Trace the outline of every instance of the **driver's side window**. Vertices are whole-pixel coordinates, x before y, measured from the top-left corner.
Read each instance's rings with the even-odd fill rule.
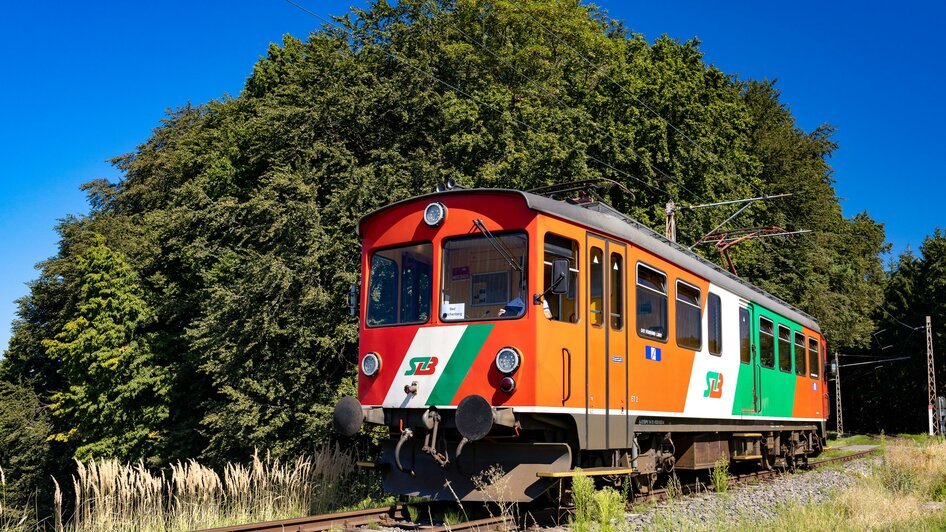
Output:
[[[577,323],[579,314],[578,300],[578,258],[579,249],[577,241],[552,233],[546,233],[544,242],[543,291],[551,315],[549,319],[559,321]],[[568,259],[569,270],[568,289],[566,293],[556,295],[551,289],[554,282],[553,275],[553,262],[557,259]]]

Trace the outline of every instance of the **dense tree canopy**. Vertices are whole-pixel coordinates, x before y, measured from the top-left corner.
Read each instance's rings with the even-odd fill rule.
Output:
[[[662,227],[664,203],[691,204],[787,192],[792,198],[757,204],[735,220],[737,225],[812,229],[812,236],[754,241],[735,249],[734,258],[743,276],[819,318],[833,346],[869,345],[874,312],[883,295],[883,228],[865,214],[846,219],[841,213],[827,160],[836,148],[830,126],[802,132],[772,82],[740,80],[705,63],[697,41],[680,42],[665,36],[650,42],[592,6],[563,1],[491,2],[406,0],[393,5],[379,1],[311,34],[305,42],[288,36],[256,64],[239,97],[173,110],[136,151],[114,159],[124,176],[120,183],[89,182],[90,215],[62,222],[59,254],[40,265],[40,274],[21,304],[14,335],[0,370],[4,380],[28,377],[37,393],[55,406],[54,429],[66,454],[85,456],[149,456],[158,461],[199,456],[214,461],[246,457],[256,445],[280,453],[296,452],[328,437],[329,404],[351,383],[357,329],[343,302],[348,285],[357,279],[359,245],[354,229],[359,217],[385,203],[421,193],[450,178],[469,186],[523,188],[607,176],[635,192],[610,196],[615,206],[653,228]],[[689,245],[734,211],[708,209],[681,214],[678,240]]]

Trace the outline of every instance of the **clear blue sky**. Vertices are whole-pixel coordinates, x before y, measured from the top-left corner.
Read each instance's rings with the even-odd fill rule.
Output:
[[[0,125],[0,235],[0,346],[6,346],[15,312],[14,300],[28,293],[26,283],[37,276],[34,265],[56,252],[55,221],[67,214],[82,214],[88,209],[78,185],[95,178],[120,178],[105,160],[130,151],[147,138],[167,108],[238,94],[256,59],[285,33],[303,37],[321,23],[282,0],[168,2],[18,2],[5,6],[0,23],[0,49],[4,50],[0,99],[5,104]],[[885,224],[896,253],[909,246],[916,249],[923,238],[946,220],[939,209],[946,194],[946,164],[937,159],[943,153],[946,110],[943,100],[946,71],[942,40],[946,2],[823,2],[628,2],[604,0],[597,3],[651,41],[663,33],[684,40],[699,36],[707,61],[744,78],[777,78],[783,97],[806,131],[826,122],[837,125],[840,148],[832,161],[845,215],[866,211]],[[352,1],[298,1],[321,15],[345,13]]]

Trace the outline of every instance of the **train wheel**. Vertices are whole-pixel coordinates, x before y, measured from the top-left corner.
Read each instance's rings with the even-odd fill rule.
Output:
[[[648,474],[641,474],[635,477],[634,480],[635,487],[638,492],[642,494],[647,494],[652,492],[657,479],[657,473],[650,473]]]
[[[762,448],[762,456],[760,460],[760,464],[762,468],[768,471],[773,470],[775,463],[775,455],[766,448]]]

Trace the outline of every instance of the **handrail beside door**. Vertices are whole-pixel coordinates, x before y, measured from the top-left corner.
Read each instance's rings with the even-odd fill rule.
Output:
[[[563,347],[562,349],[563,365],[563,396],[562,400],[563,406],[566,401],[570,399],[572,393],[571,380],[571,353],[567,348]],[[565,375],[565,371],[567,368],[567,381]],[[567,365],[566,361],[567,358]]]

